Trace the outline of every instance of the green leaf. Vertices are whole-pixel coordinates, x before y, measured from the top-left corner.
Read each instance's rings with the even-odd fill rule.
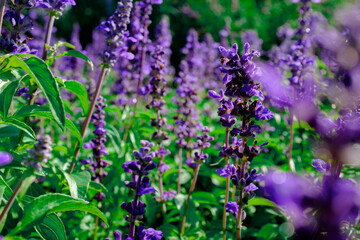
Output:
[[[67,56],[70,57],[74,57],[79,58],[87,62],[90,66],[93,71],[94,67],[94,66],[92,61],[85,55],[81,52],[77,50],[68,50],[70,51],[66,51],[59,55],[55,56],[55,58]]]
[[[65,240],[67,239],[66,232],[64,225],[60,218],[54,213],[49,215],[45,217],[42,223],[35,226],[35,229],[42,239],[47,240],[49,239],[54,240]]]
[[[86,116],[89,110],[89,103],[87,90],[85,88],[82,84],[76,81],[66,81],[65,84],[65,89],[74,94],[79,98],[81,106],[82,106],[84,113]]]
[[[1,206],[2,199],[5,192],[6,186],[0,185],[0,204]]]
[[[31,171],[30,171],[23,173],[23,182],[20,190],[17,197],[19,202],[21,202],[22,199],[26,193],[31,184],[33,183],[36,177],[33,175]]]
[[[101,219],[108,225],[108,222],[104,214],[97,208],[93,205],[90,205],[89,202],[80,199],[76,199],[72,197],[63,194],[53,193],[48,193],[50,194],[43,195],[36,198],[24,207],[26,210],[23,217],[14,230],[9,235],[13,235],[23,230],[28,229],[42,221],[46,215],[57,212],[72,211],[84,211],[93,214],[97,216]]]
[[[65,46],[69,48],[73,49],[77,48],[72,44],[67,42],[61,41],[57,41],[59,42],[55,43],[53,47],[55,48],[53,49],[58,49],[60,47]]]
[[[44,117],[49,119],[54,120],[54,117],[50,111],[48,107],[44,106],[34,105],[25,105],[15,113],[13,117],[20,117],[31,116]],[[70,131],[79,141],[82,145],[82,138],[80,133],[76,126],[73,123],[73,122],[66,118],[65,121],[65,127],[70,130]]]
[[[268,223],[263,226],[257,234],[257,239],[274,239],[278,234],[278,226],[276,224],[272,224]]]
[[[36,138],[35,134],[32,128],[23,122],[22,122],[17,119],[13,118],[9,118],[4,122],[0,122],[0,123],[8,125],[11,125],[23,131],[29,135],[29,136],[35,140]]]
[[[255,197],[251,199],[248,202],[248,206],[263,206],[274,207],[278,207],[275,203],[267,199],[259,197]]]
[[[18,81],[12,81],[7,83],[6,86],[5,85],[0,93],[0,101],[1,105],[0,108],[0,112],[1,116],[5,119],[7,117],[9,109],[11,105],[13,98],[14,95],[16,91],[19,86],[20,82],[20,80],[16,80]]]
[[[36,82],[39,86],[46,97],[49,103],[50,109],[53,115],[55,120],[59,125],[62,129],[65,125],[65,113],[64,106],[62,100],[60,96],[60,92],[55,78],[48,66],[42,59],[35,57],[31,57],[24,61],[31,70],[32,75],[29,74]]]
[[[91,175],[88,171],[84,171],[79,173],[69,174],[66,172],[62,171],[62,172],[68,183],[71,196],[75,198],[85,199],[90,183],[91,179]]]

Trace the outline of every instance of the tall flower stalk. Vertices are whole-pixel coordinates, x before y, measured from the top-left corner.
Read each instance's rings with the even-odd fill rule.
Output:
[[[153,229],[149,229],[145,232],[143,232],[144,228],[142,225],[138,228],[137,235],[136,232],[135,225],[136,221],[141,220],[146,212],[146,204],[139,199],[142,196],[146,194],[152,194],[157,191],[151,186],[149,177],[147,176],[151,170],[156,169],[157,166],[155,162],[152,161],[155,156],[155,152],[150,149],[155,146],[153,143],[143,140],[140,143],[142,147],[137,151],[133,152],[136,161],[129,161],[125,162],[122,166],[125,172],[131,173],[131,181],[125,181],[125,185],[132,190],[135,194],[134,199],[130,202],[123,202],[120,207],[129,214],[125,216],[125,220],[130,223],[129,228],[129,234],[125,235],[124,239],[134,239],[136,235],[142,239],[153,239],[157,240],[162,238],[162,231],[156,231]],[[142,235],[150,234],[150,231],[153,238],[141,238]]]
[[[181,52],[185,55],[185,59],[182,60],[180,64],[180,69],[179,76],[174,80],[179,84],[176,91],[178,98],[174,100],[178,107],[178,115],[176,116],[175,127],[175,132],[178,137],[176,141],[179,149],[178,184],[178,192],[180,192],[181,184],[182,157],[183,149],[185,149],[187,158],[190,154],[192,149],[192,140],[195,136],[201,124],[197,123],[198,117],[198,113],[195,105],[199,100],[197,93],[199,87],[198,82],[197,71],[201,60],[197,54],[197,50],[200,45],[197,32],[193,29],[191,29],[187,37],[187,43]]]
[[[260,89],[260,84],[255,82],[259,70],[252,61],[253,57],[261,55],[256,51],[250,51],[250,45],[246,43],[244,46],[244,54],[241,58],[237,53],[238,47],[235,43],[230,51],[220,46],[221,59],[222,65],[221,70],[225,75],[223,81],[225,87],[225,91],[221,89],[220,94],[214,91],[209,91],[210,96],[220,101],[220,106],[218,112],[222,126],[227,129],[226,140],[225,145],[220,152],[219,156],[226,158],[226,164],[225,168],[216,170],[219,175],[227,178],[227,183],[225,195],[227,199],[225,199],[224,207],[227,212],[233,212],[237,225],[237,239],[241,239],[241,234],[242,222],[245,213],[243,210],[247,203],[247,198],[253,196],[253,191],[258,188],[252,183],[256,178],[255,169],[251,170],[248,174],[249,164],[260,151],[266,143],[258,145],[256,140],[251,144],[250,138],[256,138],[256,133],[260,133],[261,127],[255,123],[255,121],[272,119],[273,114],[269,109],[263,106],[261,101],[265,99]],[[228,182],[230,179],[240,193],[235,204],[227,203],[229,191]],[[223,219],[223,239],[226,239],[226,213]],[[236,165],[230,164],[227,159],[236,158]],[[229,147],[228,132],[232,137],[232,143]],[[235,127],[237,119],[241,120],[239,126]],[[235,212],[233,207],[236,204],[237,208]]]
[[[118,2],[117,8],[114,14],[106,21],[101,24],[98,28],[104,32],[106,36],[106,49],[100,55],[102,59],[102,69],[92,99],[87,116],[82,126],[81,136],[84,140],[85,133],[88,126],[90,122],[91,116],[94,110],[96,101],[100,95],[103,83],[109,71],[114,65],[116,63],[119,56],[128,57],[127,49],[124,45],[124,39],[127,34],[125,34],[129,20],[130,12],[132,8],[132,0],[123,0]],[[79,142],[77,142],[74,158],[68,173],[72,173],[75,166],[75,162],[78,156],[80,149]]]
[[[310,44],[308,38],[310,26],[310,14],[311,10],[310,6],[310,2],[319,2],[319,0],[301,0],[301,5],[298,10],[300,14],[300,16],[298,20],[299,26],[295,33],[297,37],[297,41],[295,41],[291,47],[292,51],[287,62],[291,73],[291,77],[288,80],[290,84],[294,89],[292,98],[297,101],[302,99],[305,91],[306,86],[306,82],[310,80],[306,79],[311,77],[309,74],[309,67],[313,64],[313,60],[308,57],[307,50]],[[288,170],[293,172],[294,168],[294,163],[292,157],[293,144],[294,132],[294,118],[297,117],[299,118],[299,114],[295,112],[294,106],[291,106],[289,111],[290,113],[289,126],[290,124],[290,135],[288,152],[287,156],[288,164]],[[293,2],[299,2],[299,0],[293,0]]]
[[[167,91],[166,87],[167,83],[165,76],[167,70],[167,66],[164,57],[165,54],[161,45],[156,45],[152,55],[153,59],[153,63],[151,66],[151,77],[149,85],[142,87],[142,93],[151,95],[151,100],[145,107],[150,108],[156,113],[156,118],[151,119],[151,125],[156,129],[152,136],[152,140],[157,143],[158,147],[156,152],[156,156],[159,161],[159,166],[158,171],[160,196],[155,199],[162,204],[162,212],[165,218],[166,214],[166,205],[165,203],[171,195],[175,195],[171,190],[168,192],[164,191],[163,180],[163,175],[169,168],[164,161],[165,156],[171,152],[162,145],[163,141],[167,140],[168,136],[167,132],[162,129],[166,124],[166,119],[162,113],[163,107],[166,103],[163,97],[166,95]]]

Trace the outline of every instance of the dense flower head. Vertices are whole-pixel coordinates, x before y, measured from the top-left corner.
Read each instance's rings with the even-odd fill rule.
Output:
[[[171,48],[172,40],[172,36],[170,28],[169,18],[167,15],[163,15],[160,22],[159,23],[156,27],[155,30],[154,43],[154,47],[158,46],[162,46],[161,47],[164,52],[163,58],[165,66],[167,67],[164,71],[166,75],[171,76],[174,74],[175,70],[170,64],[170,59],[172,52],[170,46]]]
[[[6,165],[12,162],[13,158],[13,156],[9,153],[2,151],[0,151],[0,166]]]
[[[100,54],[101,58],[102,58],[103,64],[107,65],[112,66],[116,63],[119,56],[123,56],[130,59],[133,58],[133,55],[127,52],[127,48],[124,44],[125,38],[128,33],[126,33],[127,27],[129,20],[130,12],[132,8],[132,0],[124,0],[118,2],[116,11],[109,19],[101,24],[98,28],[104,32],[106,36],[106,42],[107,46],[103,53]]]
[[[295,227],[295,231],[298,239],[320,239],[326,233],[326,239],[347,239],[348,233],[344,232],[343,226],[348,223],[353,224],[360,213],[360,204],[359,199],[360,189],[352,181],[345,179],[337,179],[330,176],[325,176],[322,185],[314,182],[311,178],[306,178],[293,174],[277,172],[270,172],[264,176],[265,186],[263,190],[263,196],[273,201],[284,209],[287,215],[289,215]]]
[[[32,167],[36,170],[41,171],[43,167],[52,156],[51,154],[52,150],[52,141],[50,136],[48,135],[38,135],[33,149],[28,149],[29,157],[27,160],[23,161],[23,165],[31,166]]]
[[[229,128],[233,126],[236,122],[236,116],[243,120],[244,118],[247,124],[252,118],[256,120],[268,120],[273,117],[273,113],[267,108],[262,105],[261,100],[265,100],[260,88],[260,84],[254,81],[259,71],[252,60],[254,56],[259,56],[258,51],[250,51],[249,43],[244,45],[244,55],[240,58],[238,54],[237,55],[238,47],[235,43],[232,48],[228,50],[220,46],[221,60],[223,66],[221,70],[225,75],[223,79],[223,83],[226,87],[225,91],[220,89],[220,94],[214,91],[209,91],[209,95],[214,98],[219,100],[221,104],[218,110],[218,114],[220,117],[220,121],[223,126]],[[243,132],[248,132],[252,134],[257,128],[252,127],[247,129],[242,129]]]

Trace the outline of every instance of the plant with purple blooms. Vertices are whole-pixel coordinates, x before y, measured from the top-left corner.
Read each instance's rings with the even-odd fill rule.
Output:
[[[223,83],[226,87],[225,91],[221,89],[219,94],[213,90],[209,91],[210,96],[220,101],[220,106],[218,112],[222,126],[226,128],[226,133],[225,144],[220,152],[219,156],[224,157],[226,163],[225,168],[216,170],[218,174],[226,178],[226,188],[224,208],[223,227],[223,239],[226,239],[226,212],[231,211],[225,207],[228,205],[229,189],[229,181],[230,179],[239,191],[239,196],[237,203],[239,207],[236,221],[237,225],[237,239],[241,239],[241,230],[243,210],[247,203],[248,197],[254,196],[253,192],[258,188],[252,183],[257,177],[255,169],[251,170],[249,175],[249,164],[260,152],[265,144],[257,145],[256,139],[250,147],[250,139],[256,137],[256,134],[261,132],[261,127],[254,121],[264,120],[268,120],[273,117],[273,113],[261,103],[264,97],[260,89],[260,84],[255,82],[258,76],[259,70],[252,61],[253,57],[261,55],[256,51],[250,51],[250,45],[246,43],[244,46],[244,54],[241,58],[237,53],[238,49],[237,43],[233,45],[232,49],[227,50],[223,47],[219,47],[222,65],[221,70],[225,75],[223,79]],[[236,158],[236,166],[229,163],[231,157]],[[234,127],[237,117],[241,122],[239,127]],[[229,146],[229,137],[231,133],[233,143]]]
[[[132,174],[131,181],[125,181],[125,185],[133,191],[135,192],[134,199],[129,203],[123,202],[120,207],[129,214],[125,216],[126,221],[130,222],[129,230],[129,234],[124,236],[126,240],[127,239],[148,239],[145,237],[153,237],[150,239],[161,239],[162,233],[153,229],[145,229],[141,224],[137,231],[137,235],[135,229],[135,225],[136,221],[142,219],[146,211],[146,204],[139,199],[142,195],[155,193],[156,191],[152,186],[151,188],[150,180],[148,176],[149,172],[157,167],[156,163],[152,161],[156,154],[150,150],[154,145],[153,143],[143,140],[140,143],[142,147],[137,151],[133,152],[136,161],[128,161],[123,164],[122,167],[124,171]]]

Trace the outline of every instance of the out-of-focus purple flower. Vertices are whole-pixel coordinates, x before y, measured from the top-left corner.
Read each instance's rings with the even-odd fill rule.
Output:
[[[236,202],[227,202],[225,206],[226,210],[226,212],[231,213],[232,213],[235,219],[235,221],[238,217],[239,206],[238,205]]]
[[[27,149],[29,154],[29,158],[21,163],[24,165],[26,165],[34,168],[35,170],[40,171],[42,170],[42,166],[46,166],[45,165],[50,158],[51,160],[52,145],[52,141],[50,136],[48,135],[38,135],[33,149]]]
[[[145,229],[143,225],[140,225],[138,229],[138,234],[135,240],[161,240],[163,235],[161,231],[158,231],[152,228]]]
[[[345,179],[338,179],[331,176],[325,176],[322,185],[316,183],[310,178],[305,178],[292,174],[288,173],[270,172],[264,176],[265,185],[263,192],[263,196],[273,201],[284,209],[286,214],[290,216],[295,227],[296,236],[300,239],[321,239],[326,233],[326,239],[347,239],[349,233],[345,232],[343,226],[346,224],[353,224],[360,213],[360,205],[359,198],[360,194],[359,187],[355,185],[352,181]]]
[[[241,40],[242,44],[248,43],[255,49],[257,49],[262,55],[262,47],[263,40],[259,38],[257,31],[253,30],[247,30],[241,33]]]
[[[2,151],[0,151],[0,166],[6,165],[12,162],[13,158],[14,157],[10,154],[6,152]]]
[[[312,164],[312,166],[317,170],[315,171],[326,173],[330,171],[331,164],[330,162],[326,162],[320,159],[313,159]]]
[[[76,4],[77,3],[73,0],[37,0],[36,5],[37,6],[42,8],[47,9],[50,11],[53,11],[61,14],[61,13],[67,5],[70,5],[75,6]]]

